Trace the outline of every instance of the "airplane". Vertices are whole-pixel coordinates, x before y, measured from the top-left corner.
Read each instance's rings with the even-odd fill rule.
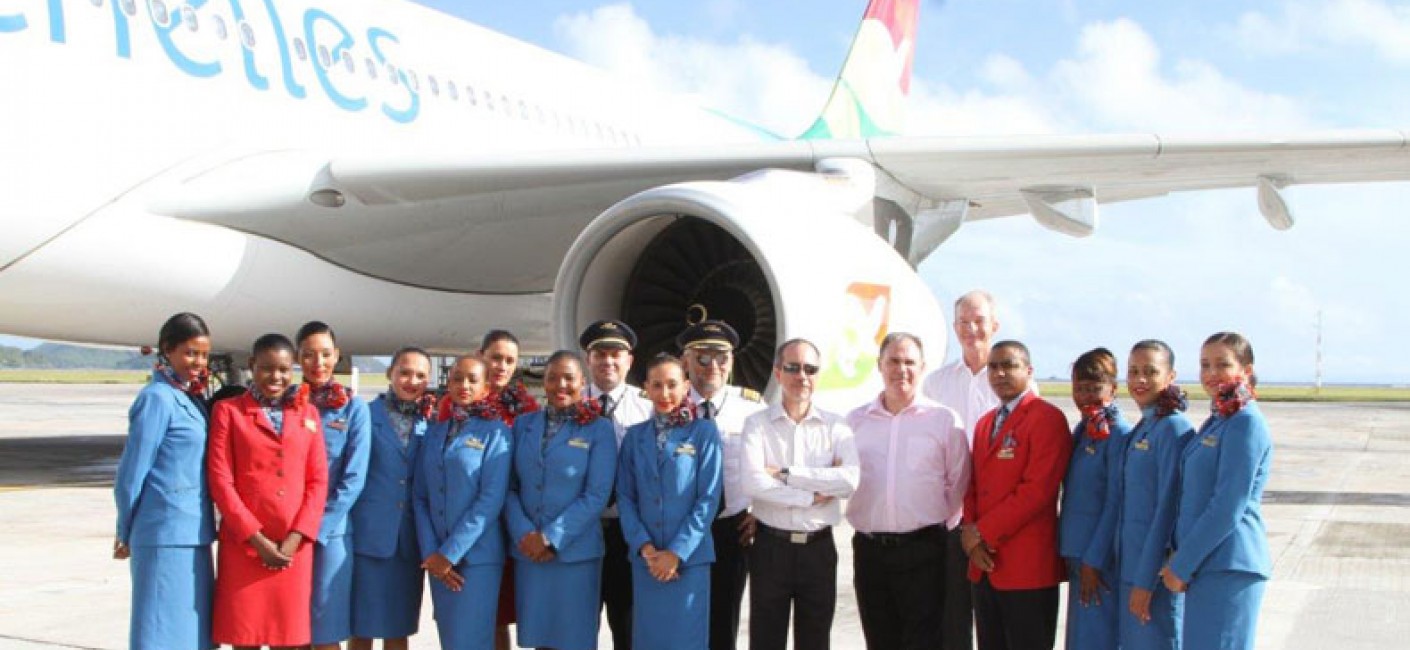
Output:
[[[621,318],[641,335],[638,358],[673,349],[675,335],[691,321],[720,317],[741,331],[735,383],[766,391],[774,345],[797,335],[819,342],[826,363],[819,389],[838,400],[875,395],[875,345],[888,330],[915,332],[940,359],[947,339],[944,312],[913,269],[966,222],[1031,214],[1041,227],[1080,237],[1097,229],[1099,203],[1151,198],[1179,191],[1256,186],[1259,210],[1274,228],[1294,222],[1282,190],[1294,184],[1407,180],[1407,133],[1393,130],[1206,137],[1155,134],[924,138],[899,135],[914,50],[919,0],[871,0],[830,98],[812,127],[798,138],[782,137],[682,98],[632,86],[569,58],[403,0],[340,3],[301,0],[0,0],[0,179],[0,331],[29,337],[129,346],[151,344],[157,324],[176,311],[195,311],[211,324],[217,349],[236,350],[266,331],[286,331],[313,317],[335,324],[345,354],[382,354],[410,342],[444,353],[472,348],[491,326],[515,331],[529,352],[574,347],[578,331],[597,318]],[[804,251],[846,251],[818,265]]]

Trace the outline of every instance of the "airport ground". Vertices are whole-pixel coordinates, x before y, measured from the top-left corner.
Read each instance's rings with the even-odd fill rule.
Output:
[[[1410,631],[1410,527],[1410,403],[1271,403],[1264,404],[1275,439],[1275,461],[1264,509],[1276,569],[1261,612],[1259,649],[1404,648]],[[127,565],[110,559],[113,513],[110,489],[113,471],[124,441],[126,410],[139,386],[0,383],[0,649],[118,649],[126,646],[129,579]],[[841,650],[864,647],[851,586],[850,530],[839,530],[839,601],[833,629],[833,646]],[[428,598],[420,632],[411,643],[418,650],[438,647]],[[1202,419],[1207,407],[1197,402],[1191,412]],[[604,630],[601,647],[611,647]]]

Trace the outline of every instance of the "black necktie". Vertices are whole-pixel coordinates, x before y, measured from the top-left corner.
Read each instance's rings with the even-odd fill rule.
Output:
[[[715,415],[715,407],[712,402],[707,400],[701,404],[701,419],[706,420],[712,420]]]
[[[1009,413],[1009,408],[1005,405],[999,411],[996,416],[989,438],[990,444],[993,444]]]
[[[602,412],[603,416],[611,418],[616,405],[610,394],[604,393],[599,397],[599,401],[602,407]]]

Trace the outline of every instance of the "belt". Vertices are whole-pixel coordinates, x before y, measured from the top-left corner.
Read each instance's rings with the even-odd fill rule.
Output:
[[[880,546],[897,546],[902,544],[942,535],[946,530],[942,524],[935,524],[907,532],[901,533],[880,532],[874,533],[856,532],[858,536]]]
[[[760,533],[773,537],[785,540],[793,544],[807,544],[824,537],[831,537],[831,526],[815,531],[808,532],[800,531],[793,531],[775,528],[758,521],[756,530]]]

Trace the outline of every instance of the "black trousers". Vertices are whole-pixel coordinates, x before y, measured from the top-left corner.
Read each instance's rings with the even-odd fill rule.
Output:
[[[740,544],[738,526],[746,514],[742,512],[729,517],[717,518],[712,525],[712,536],[717,560],[711,565],[710,640],[710,650],[735,650],[739,627],[741,606],[748,575],[748,562],[744,547]]]
[[[871,536],[858,532],[853,538],[854,581],[860,618],[868,650],[933,650],[939,646],[944,593],[946,531],[942,524],[903,535]]]
[[[944,580],[944,610],[942,616],[942,650],[973,650],[973,610],[971,594],[971,585],[967,575],[969,560],[962,547],[960,526],[955,527],[947,533],[946,556],[946,566]]]
[[[750,650],[788,650],[790,610],[793,618],[794,650],[829,650],[830,632],[835,610],[837,551],[830,527],[815,534],[805,543],[794,543],[782,536],[789,533],[768,528],[761,522],[753,545],[749,550],[750,582],[750,611],[749,630]]]
[[[632,617],[633,591],[628,550],[619,518],[602,518],[605,552],[602,568],[602,603],[605,608],[615,650],[630,650],[632,646]]]
[[[1059,587],[1025,590],[999,590],[994,588],[986,575],[972,588],[979,650],[1050,650],[1054,649],[1059,601]]]

